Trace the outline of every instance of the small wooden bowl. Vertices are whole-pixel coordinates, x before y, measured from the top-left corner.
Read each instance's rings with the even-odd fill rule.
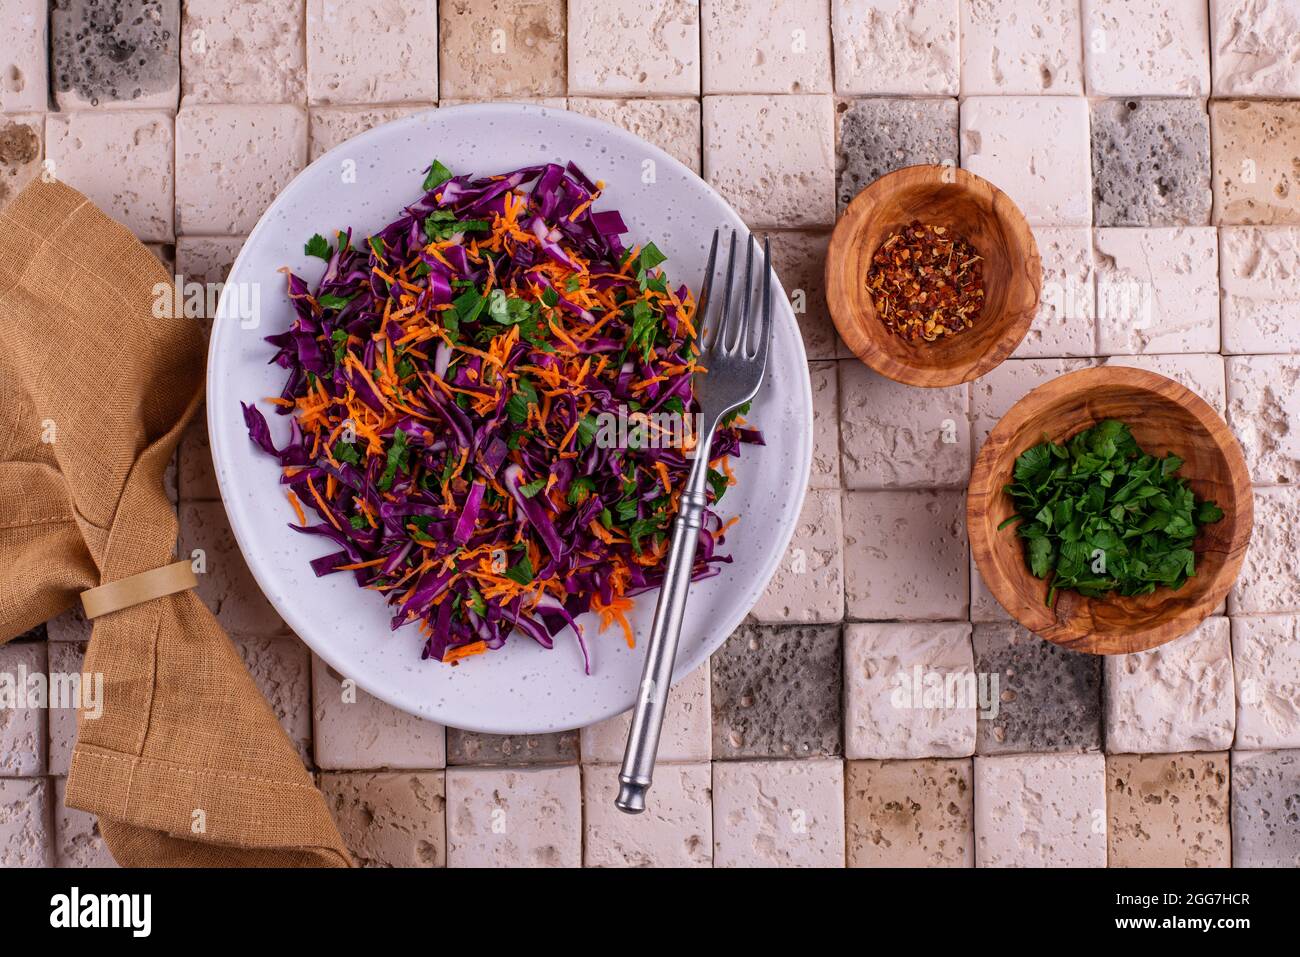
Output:
[[[1146,370],[1108,366],[1075,371],[1038,387],[1016,403],[991,432],[976,460],[968,491],[967,520],[971,549],[983,580],[1001,604],[1026,629],[1059,645],[1094,654],[1125,654],[1150,649],[1188,633],[1220,605],[1237,577],[1251,536],[1253,500],[1250,478],[1240,446],[1224,421],[1204,400],[1176,382]],[[1011,481],[1014,462],[1023,451],[1047,438],[1060,443],[1106,418],[1127,422],[1140,447],[1159,458],[1171,452],[1185,461],[1178,474],[1188,480],[1197,498],[1216,501],[1225,514],[1219,522],[1204,526],[1193,546],[1196,556],[1195,575],[1179,589],[1160,588],[1146,596],[1089,599],[1072,590],[1058,592],[1054,609],[1045,604],[1049,583],[1032,575],[1026,562],[1024,544],[1013,525],[999,531],[999,524],[1014,513],[1014,503],[1002,488]]]
[[[863,362],[881,374],[905,384],[927,387],[949,386],[974,379],[992,370],[1016,348],[1030,327],[1039,304],[1041,264],[1033,234],[1023,215],[1005,194],[983,178],[953,166],[920,165],[901,169],[876,179],[853,199],[838,221],[828,248],[825,277],[828,305],[841,338]],[[972,329],[932,342],[909,342],[891,332],[877,315],[866,286],[871,259],[879,246],[896,230],[913,222],[945,227],[969,241],[984,259],[985,304]]]

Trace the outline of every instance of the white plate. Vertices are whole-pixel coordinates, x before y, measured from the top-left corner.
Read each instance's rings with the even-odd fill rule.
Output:
[[[413,624],[392,633],[387,604],[343,573],[316,579],[307,562],[332,550],[329,542],[288,529],[292,516],[274,460],[257,450],[247,436],[238,403],[259,400],[278,446],[288,435],[287,420],[260,399],[282,390],[285,371],[267,363],[275,350],[262,337],[285,330],[293,317],[280,268],[288,266],[314,286],[325,264],[302,253],[307,237],[351,226],[364,236],[385,226],[420,195],[422,172],[435,157],[455,172],[487,175],[547,161],[572,161],[607,186],[597,208],[620,210],[634,242],[654,241],[669,258],[664,267],[671,279],[697,288],[714,227],[744,228],[740,218],[714,190],[667,153],[612,125],[569,112],[528,105],[490,104],[433,110],[377,127],[333,149],[302,172],[266,211],[232,267],[210,341],[207,413],[216,475],[235,536],[255,579],[284,620],[320,657],[367,692],[404,710],[456,727],[491,733],[536,733],[582,727],[630,709],[639,680],[644,646],[629,650],[617,626],[600,634],[595,616],[583,616],[593,673],[585,676],[577,642],[562,632],[550,652],[517,634],[500,650],[449,666],[419,659],[423,640]],[[674,680],[698,667],[735,629],[762,593],[788,544],[801,507],[811,458],[812,406],[804,349],[790,304],[777,284],[774,290],[774,336],[766,381],[749,417],[764,432],[766,447],[745,446],[735,468],[739,483],[724,497],[722,514],[742,516],[721,550],[735,561],[692,589]],[[648,634],[657,591],[640,597],[630,619],[637,635]],[[254,288],[261,294],[258,327],[245,329],[239,306]]]

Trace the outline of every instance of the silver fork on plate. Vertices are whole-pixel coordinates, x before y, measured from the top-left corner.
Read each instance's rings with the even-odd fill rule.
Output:
[[[692,466],[674,522],[662,588],[657,603],[623,763],[619,775],[620,787],[615,803],[624,812],[635,814],[645,810],[645,796],[651,785],[656,754],[706,505],[706,483],[713,435],[723,417],[755,396],[765,373],[771,329],[771,268],[769,243],[764,243],[760,309],[757,318],[750,304],[754,283],[754,240],[747,236],[745,273],[739,303],[733,303],[737,234],[732,232],[718,318],[708,326],[720,230],[714,231],[696,317],[696,328],[705,374],[695,378],[694,387],[701,409]]]

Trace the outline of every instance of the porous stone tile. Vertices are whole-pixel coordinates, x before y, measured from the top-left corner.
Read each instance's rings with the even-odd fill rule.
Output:
[[[1079,5],[1073,0],[969,0],[961,4],[961,91],[963,95],[1004,94],[1079,94],[1083,93]]]
[[[949,622],[928,624],[863,623],[845,625],[845,721],[846,755],[850,758],[902,758],[965,757],[975,750],[977,693],[969,622]]]
[[[1300,8],[1291,0],[1280,2],[1259,2],[1255,0],[1210,0],[1213,50],[1213,89],[1216,96],[1300,97],[1300,50],[1294,41],[1300,33]]]
[[[668,699],[656,759],[661,763],[710,761],[711,754],[710,666],[706,663],[681,679],[672,689]],[[631,724],[631,711],[581,729],[579,748],[583,764],[621,764]]]
[[[40,171],[44,153],[43,141],[44,125],[43,115],[22,115],[0,116],[0,209],[7,205]]]
[[[1226,227],[1219,229],[1222,339],[1224,353],[1300,352],[1300,227]]]
[[[285,633],[286,627],[257,585],[242,556],[220,502],[185,502],[180,507],[180,557],[190,559],[197,574],[197,594],[209,607],[228,633],[252,636],[262,636]]]
[[[859,619],[938,620],[966,618],[969,604],[968,544],[964,524],[965,498],[961,491],[856,491],[843,493],[846,610],[849,617]]]
[[[736,630],[713,656],[711,663],[712,753],[715,758],[799,758],[842,754],[841,659],[839,626],[777,628],[745,624]]]
[[[255,0],[187,0],[182,6],[181,78],[184,103],[303,103],[306,95],[304,45],[305,0],[285,0],[271,5]]]
[[[446,97],[473,95],[489,91],[502,95],[562,96],[565,92],[565,13],[563,0],[452,0],[439,5],[440,58],[439,69],[440,95]]]
[[[1279,867],[1294,868],[1300,865],[1300,818],[1296,810],[1300,803],[1300,750],[1269,750],[1265,751],[1232,751],[1231,758],[1232,811],[1231,816],[1233,865],[1237,867]]]
[[[1250,543],[1237,582],[1227,599],[1230,614],[1300,612],[1300,487],[1284,486],[1254,489],[1254,523]]]
[[[1236,692],[1236,746],[1244,750],[1280,748],[1300,748],[1300,618],[1295,615],[1273,615],[1269,616],[1239,616],[1232,619],[1232,647]]]
[[[1210,617],[1189,634],[1151,650],[1127,655],[1109,655],[1104,657],[1105,679],[1104,683],[1106,746],[1108,753],[1162,753],[1223,750],[1232,745],[1235,722],[1234,691],[1229,622],[1225,617]]]
[[[1040,227],[1033,230],[1042,268],[1039,309],[1030,328],[1012,355],[1018,358],[1039,358],[1094,355],[1096,351],[1096,273],[1091,230],[1085,227]]]
[[[579,734],[577,730],[533,735],[501,735],[477,733],[454,728],[447,728],[447,765],[517,766],[543,764],[576,763],[579,757]]]
[[[713,772],[714,867],[843,867],[845,859],[845,819],[843,762],[834,758],[802,761],[715,762]]]
[[[1218,290],[1218,238],[1214,227],[1166,227],[1162,228],[1097,228],[1096,233],[1098,342],[1100,354],[1169,353],[1217,353],[1220,342]]]
[[[1200,100],[1130,98],[1093,101],[1092,110],[1092,169],[1095,224],[1099,226],[1197,226],[1209,223],[1212,201],[1210,181],[1210,130],[1204,107]]]
[[[836,90],[842,94],[923,94],[956,95],[959,91],[960,43],[958,0],[831,0]]]
[[[582,811],[579,767],[515,769],[455,768],[447,770],[447,817],[448,863],[455,867],[580,867],[582,854]]]
[[[19,113],[27,111],[44,111],[48,106],[47,19],[47,0],[0,0],[0,20],[5,26],[4,36],[0,37],[0,113]]]
[[[1100,754],[978,756],[974,759],[975,823],[975,861],[977,867],[1104,867],[1107,862],[1105,758]]]
[[[225,282],[236,258],[244,245],[246,237],[217,237],[201,236],[189,237],[183,236],[178,238],[175,249],[177,270],[186,283],[194,282],[204,286]]]
[[[68,773],[72,752],[78,732],[78,709],[74,707],[50,707],[47,714],[48,748],[48,772],[52,775],[64,775]],[[72,641],[59,641],[48,644],[48,670],[50,674],[69,676],[78,675],[84,689],[89,689],[89,693],[96,694],[101,690],[92,683],[94,679],[84,669],[84,660],[87,648],[87,643]]]
[[[1230,865],[1231,841],[1229,822],[1229,757],[1225,752],[1209,754],[1149,755],[1111,755],[1106,758],[1107,780],[1109,867],[1226,867]]]
[[[751,227],[802,227],[832,224],[835,218],[834,185],[834,109],[830,95],[792,95],[788,96],[712,96],[704,98],[703,113],[704,178],[720,192]]]
[[[1013,620],[993,595],[984,582],[972,555],[971,562],[971,596],[970,615],[972,622],[1009,622]]]
[[[831,41],[829,8],[825,0],[769,0],[760,13],[746,0],[701,0],[703,93],[831,93]]]
[[[1223,357],[1215,353],[1118,356],[1108,357],[1101,364],[1141,368],[1175,380],[1197,394],[1223,415],[1225,407],[1225,374]]]
[[[1031,225],[1089,225],[1091,221],[1092,169],[1089,153],[1088,101],[1080,97],[1047,97],[1003,96],[964,98],[960,111],[961,157],[963,167],[993,182],[1016,203]],[[1033,135],[1043,129],[1053,130],[1051,138]]]
[[[46,623],[47,635],[50,641],[72,641],[85,643],[89,641],[92,633],[92,624],[84,617],[79,601]]]
[[[840,211],[863,189],[882,175],[903,167],[922,164],[956,164],[959,156],[957,100],[949,98],[872,98],[838,103],[837,200]]]
[[[944,759],[907,761],[848,761],[846,772],[847,863],[849,867],[972,867],[974,862],[972,763],[969,759]]]
[[[359,134],[394,120],[431,109],[433,105],[312,107],[309,111],[309,161],[314,161],[330,150]],[[347,161],[345,155],[339,162]]]
[[[1095,363],[1086,358],[1061,358],[1057,359],[1009,359],[984,376],[970,383],[970,407],[973,435],[973,451],[977,455],[989,433],[1014,404],[1035,388],[1068,373],[1089,367]]]
[[[700,94],[700,41],[699,4],[685,0],[672,0],[650,5],[631,0],[568,0],[568,93],[582,95],[647,96],[695,96]]]
[[[846,488],[864,489],[964,487],[971,468],[968,391],[965,385],[919,390],[881,376],[857,360],[840,360],[842,475]]]
[[[45,136],[48,174],[82,192],[103,210],[145,242],[169,242],[173,239],[174,155],[173,119],[169,114],[153,111],[108,111],[46,115]],[[105,162],[105,157],[113,157],[113,162]]]
[[[50,781],[45,778],[0,778],[0,868],[49,867],[54,863],[53,836],[51,832]]]
[[[118,107],[176,110],[180,79],[179,32],[181,15],[179,0],[121,0],[107,5],[96,0],[53,0],[50,7],[51,73],[57,105],[61,111]]]
[[[760,234],[760,239],[769,239],[774,269],[789,299],[800,329],[807,358],[811,360],[833,359],[842,351],[847,352],[840,339],[826,304],[824,280],[824,264],[829,241],[829,232],[805,230],[779,230]]]
[[[830,623],[842,620],[844,613],[844,571],[841,503],[839,489],[808,489],[790,545],[762,596],[750,611],[755,619],[765,623]]]
[[[46,708],[29,697],[33,692],[39,693],[41,678],[47,671],[46,643],[16,640],[0,646],[0,777],[29,777],[44,774],[46,765]]]
[[[256,637],[236,635],[232,639],[255,683],[268,702],[283,728],[305,763],[310,765],[312,752],[312,693],[310,671],[310,652],[306,646],[294,635],[264,636]]]
[[[1087,93],[1100,96],[1129,95],[1206,97],[1210,90],[1209,26],[1206,5],[1199,2],[1159,4],[1132,3],[1124,0],[1082,0],[1083,29]]]
[[[662,149],[680,161],[698,175],[701,170],[701,109],[699,101],[694,99],[663,99],[570,97],[567,107],[574,112],[593,117],[623,128]],[[642,160],[642,165],[653,162],[648,157]]]
[[[205,417],[201,413],[193,421],[182,437],[178,452],[178,478],[180,490],[186,501],[215,501],[220,499],[220,492],[213,467]]]
[[[438,16],[436,0],[307,0],[306,16],[307,92],[311,104],[429,102],[438,98]]]
[[[712,772],[708,762],[681,765],[665,764],[661,758],[655,770],[653,787],[645,811],[634,816],[619,810],[614,803],[618,790],[616,769],[606,766],[583,767],[584,865],[588,867],[710,867],[713,855]]]
[[[1227,420],[1240,442],[1252,480],[1256,484],[1300,484],[1300,429],[1293,428],[1293,423],[1300,423],[1300,357],[1293,355],[1269,355],[1265,356],[1234,356],[1226,359],[1227,391]]]
[[[813,452],[809,488],[840,488],[840,411],[837,362],[812,362],[808,364],[813,399]]]
[[[103,838],[95,815],[66,806],[66,778],[54,779],[55,794],[53,812],[54,846],[54,866],[64,868],[118,867]]]
[[[307,162],[307,123],[305,111],[290,105],[186,105],[176,117],[177,182],[176,211],[177,231],[185,234],[247,235],[273,200]]]
[[[144,245],[163,267],[168,274],[175,275],[175,263],[176,245],[172,243],[150,243]]]
[[[1211,102],[1209,110],[1213,147],[1213,201],[1214,223],[1226,225],[1300,224],[1300,101],[1253,102],[1236,100]]]
[[[480,103],[488,103],[501,102],[537,106],[555,110],[562,110],[567,108],[567,97],[533,97],[511,96],[476,96],[472,97],[460,97],[439,99],[438,108]]]
[[[978,715],[976,748],[979,754],[1039,752],[1092,751],[1101,748],[1101,699],[1102,665],[1099,656],[1070,651],[1037,636],[1015,623],[985,623],[974,627],[974,671],[983,679],[987,675],[988,689]]]
[[[364,867],[409,867],[428,868],[446,866],[446,803],[443,772],[341,773],[325,773],[320,776],[320,787],[333,818],[356,863]]]
[[[388,768],[400,770],[444,768],[446,764],[446,748],[444,727],[396,708],[368,694],[349,679],[343,677],[322,660],[312,656],[314,757],[316,765],[324,769],[361,770]]]

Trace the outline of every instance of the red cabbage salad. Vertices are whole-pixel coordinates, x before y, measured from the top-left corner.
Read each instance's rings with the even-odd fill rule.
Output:
[[[375,236],[312,236],[304,250],[327,264],[317,288],[285,269],[295,317],[287,331],[267,338],[288,378],[280,395],[266,400],[289,419],[289,442],[277,449],[261,411],[241,403],[251,440],[279,463],[298,532],[327,539],[334,550],[310,562],[316,575],[350,572],[361,587],[381,593],[393,610],[392,629],[415,621],[424,639],[422,656],[449,663],[501,647],[516,630],[549,650],[559,632],[571,626],[590,674],[590,653],[576,616],[595,611],[603,629],[617,622],[630,645],[635,644],[627,616],[634,597],[661,584],[670,528],[691,464],[696,406],[691,377],[707,371],[697,362],[695,298],[686,286],[672,287],[660,267],[666,259],[653,243],[627,249],[620,213],[592,209],[603,190],[572,163],[539,165],[481,178],[453,174],[436,160],[429,169],[421,198]],[[728,526],[714,509],[734,478],[728,460],[743,444],[763,441],[736,413],[715,434],[709,473],[710,501],[692,576],[705,579],[731,559],[717,552]],[[678,421],[680,442],[659,440]]]

